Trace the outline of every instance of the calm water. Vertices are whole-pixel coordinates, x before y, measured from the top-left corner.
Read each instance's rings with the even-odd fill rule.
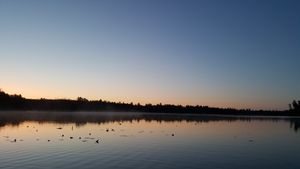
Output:
[[[268,168],[277,169],[300,169],[300,132],[298,131],[300,119],[281,117],[231,117],[195,115],[144,114],[140,113],[104,113],[82,112],[77,113],[29,112],[0,112],[0,168],[10,169],[15,168],[36,169],[57,168],[66,169],[109,168],[113,169],[122,168],[159,168],[163,169],[174,168],[193,168],[218,169],[225,168],[232,169],[237,168],[250,169],[259,168],[264,169]],[[99,143],[95,142],[99,139]]]

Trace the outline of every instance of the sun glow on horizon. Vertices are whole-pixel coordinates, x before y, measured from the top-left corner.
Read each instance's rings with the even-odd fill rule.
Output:
[[[108,1],[79,1],[73,2],[63,1],[17,1],[0,1],[0,12],[0,78],[0,86],[5,91],[12,94],[22,94],[25,98],[75,99],[79,96],[92,100],[100,99],[117,102],[126,102],[159,104],[204,105],[212,107],[283,110],[288,109],[288,104],[293,100],[298,100],[300,95],[300,81],[298,77],[300,58],[299,44],[300,40],[300,22],[296,22],[300,18],[299,2],[283,1],[272,2],[273,6],[265,1],[254,2],[250,1],[221,2],[201,1],[184,2],[175,0],[170,3],[163,1],[151,1],[112,3]]]
[[[39,99],[43,98],[50,99],[70,99],[75,100],[79,97],[83,97],[89,100],[101,100],[114,102],[129,103],[145,105],[146,104],[150,104],[154,105],[159,104],[166,104],[181,105],[185,106],[188,105],[197,106],[195,105],[204,106],[224,108],[249,109],[260,110],[285,110],[289,107],[285,106],[282,106],[279,101],[273,100],[268,104],[264,104],[260,101],[253,101],[246,104],[241,102],[237,102],[222,100],[217,100],[211,97],[199,99],[198,100],[190,98],[171,98],[165,97],[161,98],[155,97],[157,98],[137,97],[133,96],[129,97],[125,97],[121,95],[114,96],[104,95],[99,94],[99,96],[93,92],[91,96],[90,93],[84,93],[82,95],[75,93],[58,92],[58,91],[54,92],[42,90],[43,92],[37,89],[29,88],[20,88],[22,89],[5,87],[0,89],[9,94],[20,94],[24,97],[30,99]],[[275,104],[277,108],[273,109]]]

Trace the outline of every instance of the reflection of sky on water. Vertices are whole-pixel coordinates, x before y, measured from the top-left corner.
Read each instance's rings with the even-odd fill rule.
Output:
[[[20,167],[27,168],[94,168],[99,166],[106,168],[196,168],[203,166],[207,168],[285,168],[288,163],[290,168],[300,168],[295,155],[300,153],[299,143],[300,139],[300,133],[294,131],[294,125],[298,123],[292,123],[290,119],[257,117],[252,118],[211,116],[179,115],[158,114],[118,113],[113,114],[84,112],[78,113],[66,113],[28,112],[22,115],[17,112],[1,112],[0,141],[0,164],[7,169]],[[95,143],[99,138],[99,144]]]
[[[282,121],[290,123],[290,127],[294,129],[296,133],[300,126],[300,118],[294,117],[269,117],[257,116],[253,117],[247,116],[230,116],[208,115],[202,115],[172,114],[162,113],[158,114],[152,113],[143,113],[107,112],[22,112],[14,111],[8,112],[2,111],[4,112],[0,112],[0,126],[11,125],[19,125],[27,121],[43,123],[57,123],[61,124],[68,123],[74,123],[75,126],[80,126],[84,125],[88,123],[92,123],[103,124],[117,122],[117,123],[126,121],[131,122],[136,121],[134,122],[147,121],[145,122],[155,121],[160,123],[165,122],[193,122],[197,123],[214,122],[222,121],[223,122],[229,123],[237,121],[256,122],[254,121],[280,122]]]

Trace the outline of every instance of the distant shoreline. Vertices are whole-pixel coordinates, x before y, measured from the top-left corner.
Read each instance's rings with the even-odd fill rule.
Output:
[[[94,100],[90,101],[84,98],[78,97],[78,100],[58,99],[28,99],[24,98],[20,95],[10,95],[0,90],[0,111],[66,111],[92,111],[101,112],[105,111],[110,112],[134,112],[157,113],[184,114],[219,115],[225,115],[230,116],[230,115],[253,116],[299,116],[300,114],[298,111],[286,110],[280,111],[260,110],[242,109],[224,108],[220,108],[204,106],[188,106],[164,104],[158,104],[154,105],[150,104],[143,105],[130,103],[120,103],[98,100]]]
[[[247,113],[241,114],[225,114],[209,113],[211,114],[203,113],[180,113],[160,112],[145,112],[129,111],[125,111],[101,110],[97,111],[83,110],[67,111],[69,110],[15,110],[11,109],[7,110],[1,110],[0,108],[0,114],[8,112],[21,113],[19,112],[28,113],[42,112],[49,113],[73,113],[71,112],[78,113],[108,113],[114,115],[114,113],[117,114],[125,114],[125,115],[130,113],[135,114],[150,114],[163,115],[161,116],[168,115],[172,115],[176,116],[180,115],[187,116],[195,116],[199,117],[199,116],[220,117],[226,117],[231,118],[229,117],[246,118],[277,118],[281,119],[295,118],[300,119],[300,115],[294,114],[296,113],[291,114],[287,111],[273,111],[278,113],[274,114],[271,114],[273,113],[267,114],[245,114]],[[262,111],[265,113],[270,112],[274,112],[272,111]],[[254,112],[256,111],[252,111],[250,112]]]
[[[212,116],[237,117],[276,117],[280,118],[299,117],[300,119],[300,115],[295,113],[292,113],[288,111],[242,111],[238,110],[237,109],[238,113],[232,113],[228,112],[220,113],[210,113],[194,112],[196,113],[188,112],[189,113],[183,112],[168,112],[138,111],[133,111],[113,110],[86,110],[82,109],[78,110],[67,110],[51,109],[53,110],[45,109],[0,109],[0,112],[38,112],[40,111],[53,112],[97,112],[102,113],[100,112],[119,113],[145,113],[160,114],[165,115],[163,114],[174,115],[195,115]]]

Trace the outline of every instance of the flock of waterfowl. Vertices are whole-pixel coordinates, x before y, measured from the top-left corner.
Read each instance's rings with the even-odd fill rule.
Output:
[[[79,140],[81,140],[83,142],[87,142],[89,140],[95,140],[95,142],[93,143],[99,144],[101,140],[102,139],[97,139],[93,137],[83,137],[79,136],[78,139]],[[16,138],[10,138],[10,136],[2,136],[7,139],[5,140],[8,141],[12,143],[15,143],[19,141],[25,141],[22,139],[17,140]],[[110,129],[108,128],[104,130],[107,132],[115,132],[115,129]],[[65,138],[66,138],[64,134],[61,134],[60,138],[59,140],[63,141],[64,139]],[[62,130],[63,130],[63,127],[58,127],[55,129]],[[73,136],[69,136],[69,138],[70,140],[75,139]],[[47,142],[51,142],[51,139],[46,139]],[[176,135],[173,132],[171,135],[172,137]],[[35,132],[39,132],[39,130],[37,129],[35,129]],[[126,135],[119,135],[122,137],[128,136]],[[37,138],[36,137],[36,141],[38,141],[41,139]],[[145,131],[140,131],[137,133],[142,133]],[[88,133],[89,136],[93,135],[91,134],[93,133]],[[30,128],[30,126],[25,126],[28,128]],[[72,125],[71,130],[73,130],[73,126]],[[150,131],[151,134],[154,131]],[[35,128],[33,125],[32,128]],[[121,125],[121,123],[118,124]],[[120,130],[123,131],[125,130]]]

